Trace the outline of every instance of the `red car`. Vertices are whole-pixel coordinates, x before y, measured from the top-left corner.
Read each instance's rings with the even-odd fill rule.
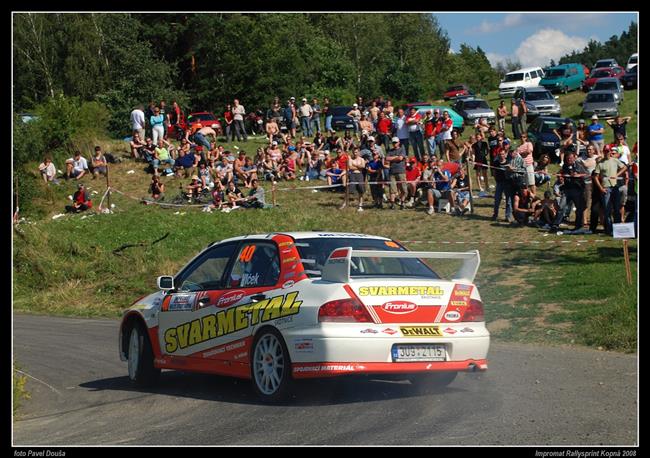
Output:
[[[619,66],[614,67],[604,67],[598,68],[593,70],[587,79],[584,80],[582,88],[586,92],[590,91],[596,83],[598,79],[608,77],[615,77],[621,80],[625,74],[625,70]]]
[[[174,129],[173,136],[180,140],[184,135],[185,130],[190,126],[193,132],[204,127],[211,127],[219,135],[223,134],[222,126],[218,118],[211,112],[193,112],[186,117],[188,118],[183,117],[179,120],[178,124],[174,125]]]
[[[466,96],[473,95],[473,93],[470,89],[466,84],[460,84],[449,87],[443,96],[444,100],[449,100],[454,99],[459,96]]]

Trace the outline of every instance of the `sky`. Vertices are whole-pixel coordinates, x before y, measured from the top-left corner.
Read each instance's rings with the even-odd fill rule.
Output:
[[[591,38],[604,43],[613,35],[618,35],[627,30],[632,21],[638,22],[637,12],[615,13],[572,13],[568,12],[554,13],[485,13],[434,13],[440,25],[447,33],[451,41],[451,51],[458,51],[462,42],[474,48],[481,47],[493,66],[499,61],[503,62],[507,59],[520,61],[523,66],[547,66],[552,58],[557,62],[562,56],[574,50],[582,50]]]

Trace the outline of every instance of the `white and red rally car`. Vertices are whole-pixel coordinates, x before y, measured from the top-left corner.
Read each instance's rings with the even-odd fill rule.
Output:
[[[149,385],[156,381],[162,369],[202,372],[251,379],[258,394],[267,401],[286,399],[294,379],[360,374],[402,375],[413,383],[427,382],[444,385],[451,382],[459,371],[486,371],[489,334],[485,326],[483,303],[473,282],[480,263],[479,252],[410,252],[397,242],[385,238],[360,234],[301,232],[243,236],[211,244],[175,275],[158,277],[159,291],[139,299],[124,313],[120,329],[119,344],[120,359],[128,362],[129,378],[138,385]],[[451,280],[441,279],[423,259],[461,259],[461,267]]]

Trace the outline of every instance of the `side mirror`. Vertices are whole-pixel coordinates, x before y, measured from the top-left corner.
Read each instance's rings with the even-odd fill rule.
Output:
[[[159,276],[157,279],[157,285],[160,290],[167,291],[175,289],[174,286],[174,277],[170,276]]]

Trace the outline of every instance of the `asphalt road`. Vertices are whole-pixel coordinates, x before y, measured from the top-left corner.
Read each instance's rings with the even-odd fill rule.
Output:
[[[549,347],[493,343],[489,356],[490,370],[483,374],[461,374],[450,387],[430,393],[416,392],[408,382],[344,379],[302,382],[298,386],[293,404],[282,406],[268,406],[256,401],[250,382],[222,377],[164,371],[158,388],[144,391],[130,387],[126,364],[120,361],[117,352],[118,321],[92,320],[15,315],[14,320],[14,357],[28,377],[27,387],[32,398],[24,402],[14,423],[13,442],[15,446],[103,444],[154,445],[217,444],[250,445],[294,444],[355,445],[636,445],[638,439],[637,356],[568,347]]]

